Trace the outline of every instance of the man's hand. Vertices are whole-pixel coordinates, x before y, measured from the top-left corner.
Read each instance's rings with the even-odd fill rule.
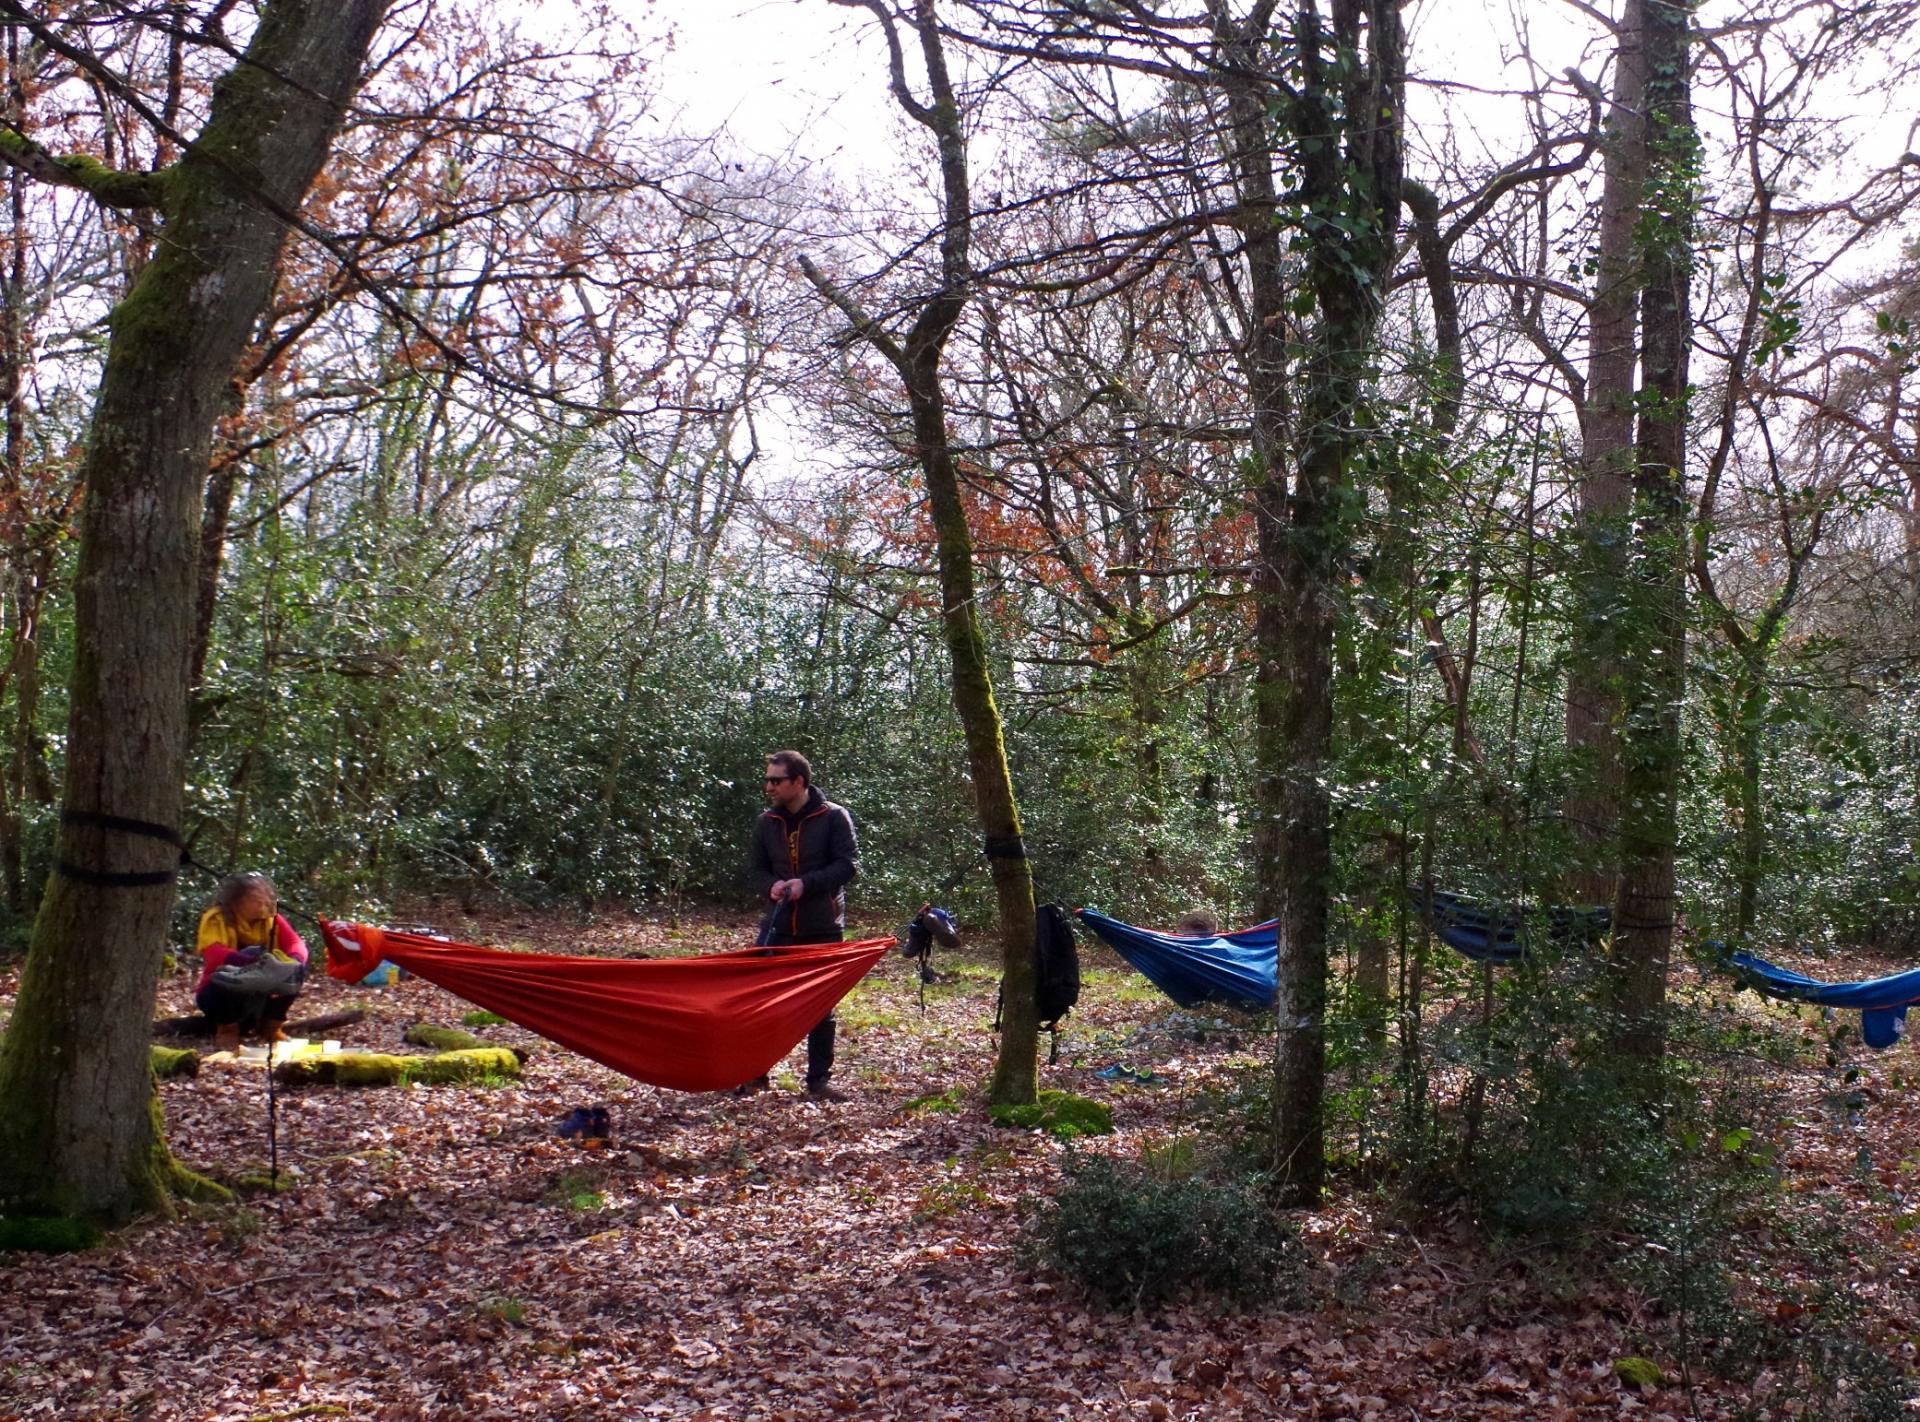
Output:
[[[802,880],[796,878],[774,882],[769,892],[770,898],[777,902],[795,901],[802,897],[805,888]]]

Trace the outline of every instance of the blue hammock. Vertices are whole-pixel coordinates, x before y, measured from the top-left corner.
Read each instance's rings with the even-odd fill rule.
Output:
[[[1430,921],[1437,936],[1456,951],[1476,961],[1511,962],[1524,958],[1528,947],[1522,931],[1528,926],[1528,915],[1512,908],[1492,910],[1455,893],[1432,889]],[[1544,928],[1550,941],[1593,941],[1603,936],[1611,925],[1611,912],[1607,906],[1555,907],[1545,910]],[[1417,890],[1410,894],[1416,909],[1425,907],[1426,894]]]
[[[1210,1002],[1255,1008],[1272,1007],[1276,990],[1277,920],[1221,936],[1167,934],[1135,927],[1083,907],[1077,915],[1084,924],[1181,1007],[1191,1008]]]
[[[1787,970],[1745,952],[1734,954],[1730,963],[1754,989],[1770,997],[1828,1007],[1859,1009],[1862,1014],[1862,1039],[1872,1048],[1883,1049],[1892,1045],[1904,1034],[1907,1007],[1920,999],[1920,969],[1875,979],[1848,983],[1827,983]]]

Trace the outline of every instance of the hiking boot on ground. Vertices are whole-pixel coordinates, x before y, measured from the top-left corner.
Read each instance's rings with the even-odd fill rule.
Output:
[[[739,1085],[732,1089],[730,1093],[733,1097],[742,1098],[753,1096],[770,1089],[770,1080],[768,1075],[764,1074]]]
[[[851,1099],[848,1094],[825,1082],[807,1084],[806,1093],[810,1099],[826,1103],[845,1103]]]

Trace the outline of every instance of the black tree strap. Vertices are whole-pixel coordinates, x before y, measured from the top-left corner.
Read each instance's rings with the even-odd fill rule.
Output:
[[[1014,860],[1025,860],[1027,856],[1022,837],[1018,834],[1006,836],[985,836],[984,847],[987,857]]]
[[[108,871],[85,868],[60,859],[54,866],[55,872],[75,882],[97,887],[112,888],[151,887],[173,882],[178,876],[178,865],[163,870],[136,872]],[[68,809],[62,811],[61,820],[66,825],[106,829],[121,833],[162,840],[177,847],[184,847],[184,842],[176,830],[153,822],[88,810]]]
[[[97,887],[122,888],[155,886],[173,882],[178,876],[178,866],[164,870],[145,872],[100,871],[83,868],[62,860],[53,865],[56,872],[75,882]]]
[[[161,839],[180,848],[185,844],[177,830],[152,822],[87,810],[67,809],[62,811],[62,822],[71,825],[102,828],[150,838]]]

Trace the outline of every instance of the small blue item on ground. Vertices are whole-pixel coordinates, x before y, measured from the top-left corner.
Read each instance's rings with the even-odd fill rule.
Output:
[[[587,1141],[606,1141],[611,1137],[610,1114],[604,1106],[574,1108],[556,1125],[555,1132],[560,1138]]]

